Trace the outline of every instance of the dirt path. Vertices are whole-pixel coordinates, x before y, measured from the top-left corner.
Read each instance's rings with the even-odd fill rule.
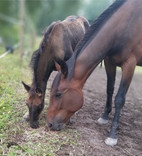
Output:
[[[112,119],[114,112],[114,104],[113,108],[108,125],[102,126],[97,124],[97,120],[100,116],[103,111],[106,98],[106,77],[104,69],[97,68],[92,74],[88,80],[84,87],[84,98],[85,96],[84,104],[82,108],[76,115],[76,123],[71,126],[74,128],[80,133],[79,142],[80,140],[80,145],[74,149],[70,149],[70,147],[62,147],[62,150],[57,153],[57,155],[63,155],[61,156],[68,155],[69,150],[73,150],[74,155],[97,156],[142,156],[142,85],[141,78],[142,74],[135,74],[127,95],[126,102],[121,114],[119,127],[118,134],[119,138],[118,141],[118,145],[114,147],[110,147],[105,145],[104,141],[107,136],[108,132],[109,132]],[[118,86],[120,80],[121,72],[118,72],[117,75],[115,89],[115,96]]]

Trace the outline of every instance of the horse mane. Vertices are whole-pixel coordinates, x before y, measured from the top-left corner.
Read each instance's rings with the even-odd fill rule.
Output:
[[[37,69],[39,60],[40,58],[41,53],[42,54],[44,46],[45,47],[47,40],[48,39],[51,32],[53,28],[57,22],[54,22],[52,23],[46,28],[43,39],[39,47],[40,48],[36,50],[32,55],[31,62],[30,60],[30,65],[34,73],[34,77],[35,83],[37,78],[36,73]]]
[[[94,20],[92,24],[88,30],[85,34],[83,38],[78,44],[75,49],[75,53],[76,57],[77,59],[77,57],[86,47],[94,36],[95,35],[98,33],[101,28],[114,13],[128,0],[117,0],[111,5],[110,6],[110,7],[103,12],[96,20]]]
[[[87,31],[82,39],[77,45],[75,49],[75,51],[73,55],[67,62],[68,67],[69,71],[67,78],[70,81],[73,76],[74,72],[74,68],[75,64],[77,58],[87,46],[95,35],[97,35],[97,34],[101,28],[107,21],[127,0],[117,0],[111,5],[110,6],[110,7],[103,12],[97,19],[93,21],[92,25],[89,27],[88,31]]]

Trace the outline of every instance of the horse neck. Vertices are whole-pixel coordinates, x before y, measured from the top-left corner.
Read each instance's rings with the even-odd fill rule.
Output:
[[[75,61],[74,74],[72,80],[73,83],[77,83],[79,88],[83,88],[85,82],[92,72],[96,67],[105,57],[108,53],[111,47],[113,39],[113,31],[111,36],[111,34],[108,35],[107,33],[110,31],[101,31],[101,32],[97,34],[83,50],[82,52],[77,58],[76,63]],[[108,36],[109,36],[109,38],[105,37]]]
[[[52,61],[51,57],[48,53],[48,50],[45,49],[41,54],[39,59],[36,71],[34,71],[34,78],[33,82],[37,89],[38,88],[43,89],[41,90],[45,92],[47,83],[47,82],[51,73],[53,69],[51,68],[53,68],[52,65]]]
[[[124,1],[126,2],[118,11],[114,13],[100,29],[94,36],[90,37],[90,38],[87,45],[85,46],[84,47],[80,54],[77,58],[75,65],[73,79],[72,77],[73,82],[77,82],[79,87],[82,88],[83,88],[85,82],[89,76],[96,67],[105,57],[109,55],[109,53],[112,49],[120,46],[120,45],[124,30],[125,30],[127,25],[127,21],[129,21],[130,17],[134,10],[132,6],[135,6],[132,4],[136,2],[134,1]],[[136,1],[139,2],[141,1]],[[119,20],[119,25],[118,23]]]

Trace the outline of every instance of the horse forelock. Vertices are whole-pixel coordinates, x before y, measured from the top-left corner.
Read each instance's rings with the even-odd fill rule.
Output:
[[[76,58],[77,58],[79,54],[83,51],[95,36],[106,22],[110,19],[113,14],[128,0],[117,0],[111,5],[110,6],[110,7],[103,12],[96,20],[94,20],[92,24],[88,30],[85,34],[83,38],[78,44],[75,49]]]

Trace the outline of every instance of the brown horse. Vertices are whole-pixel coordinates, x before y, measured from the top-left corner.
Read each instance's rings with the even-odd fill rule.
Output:
[[[30,126],[33,128],[37,128],[39,125],[38,121],[39,117],[40,114],[43,109],[44,105],[44,100],[47,82],[50,75],[53,70],[56,70],[55,63],[55,61],[59,63],[62,68],[62,73],[67,67],[65,61],[67,61],[71,56],[77,44],[83,37],[85,33],[89,27],[89,23],[88,22],[84,17],[78,16],[69,16],[63,21],[58,21],[51,24],[47,29],[43,37],[42,41],[38,50],[34,52],[31,60],[33,69],[33,81],[31,86],[26,85],[24,82],[22,82],[24,86],[28,93],[28,97],[26,101],[26,103],[29,109],[29,112],[24,115],[24,119],[29,117],[30,121]],[[65,75],[68,73],[64,73]]]
[[[92,24],[82,40],[80,41],[78,45],[75,49],[75,52],[71,58],[67,61],[68,71],[64,71],[64,73],[58,73],[53,82],[51,90],[50,104],[48,109],[47,116],[47,126],[52,130],[60,130],[64,124],[68,121],[71,116],[82,107],[83,103],[83,96],[82,89],[86,80],[99,63],[105,58],[105,65],[107,76],[107,97],[106,106],[103,113],[101,118],[98,121],[99,123],[104,124],[108,122],[108,116],[111,111],[112,107],[112,98],[114,87],[116,71],[116,67],[119,66],[122,68],[122,76],[119,88],[114,102],[115,104],[115,112],[109,136],[105,141],[105,143],[112,146],[117,144],[117,132],[119,116],[122,108],[125,102],[125,98],[131,81],[133,76],[134,70],[136,65],[142,66],[142,0],[116,0],[108,9],[104,11],[96,21]],[[68,74],[66,78],[65,72]]]

